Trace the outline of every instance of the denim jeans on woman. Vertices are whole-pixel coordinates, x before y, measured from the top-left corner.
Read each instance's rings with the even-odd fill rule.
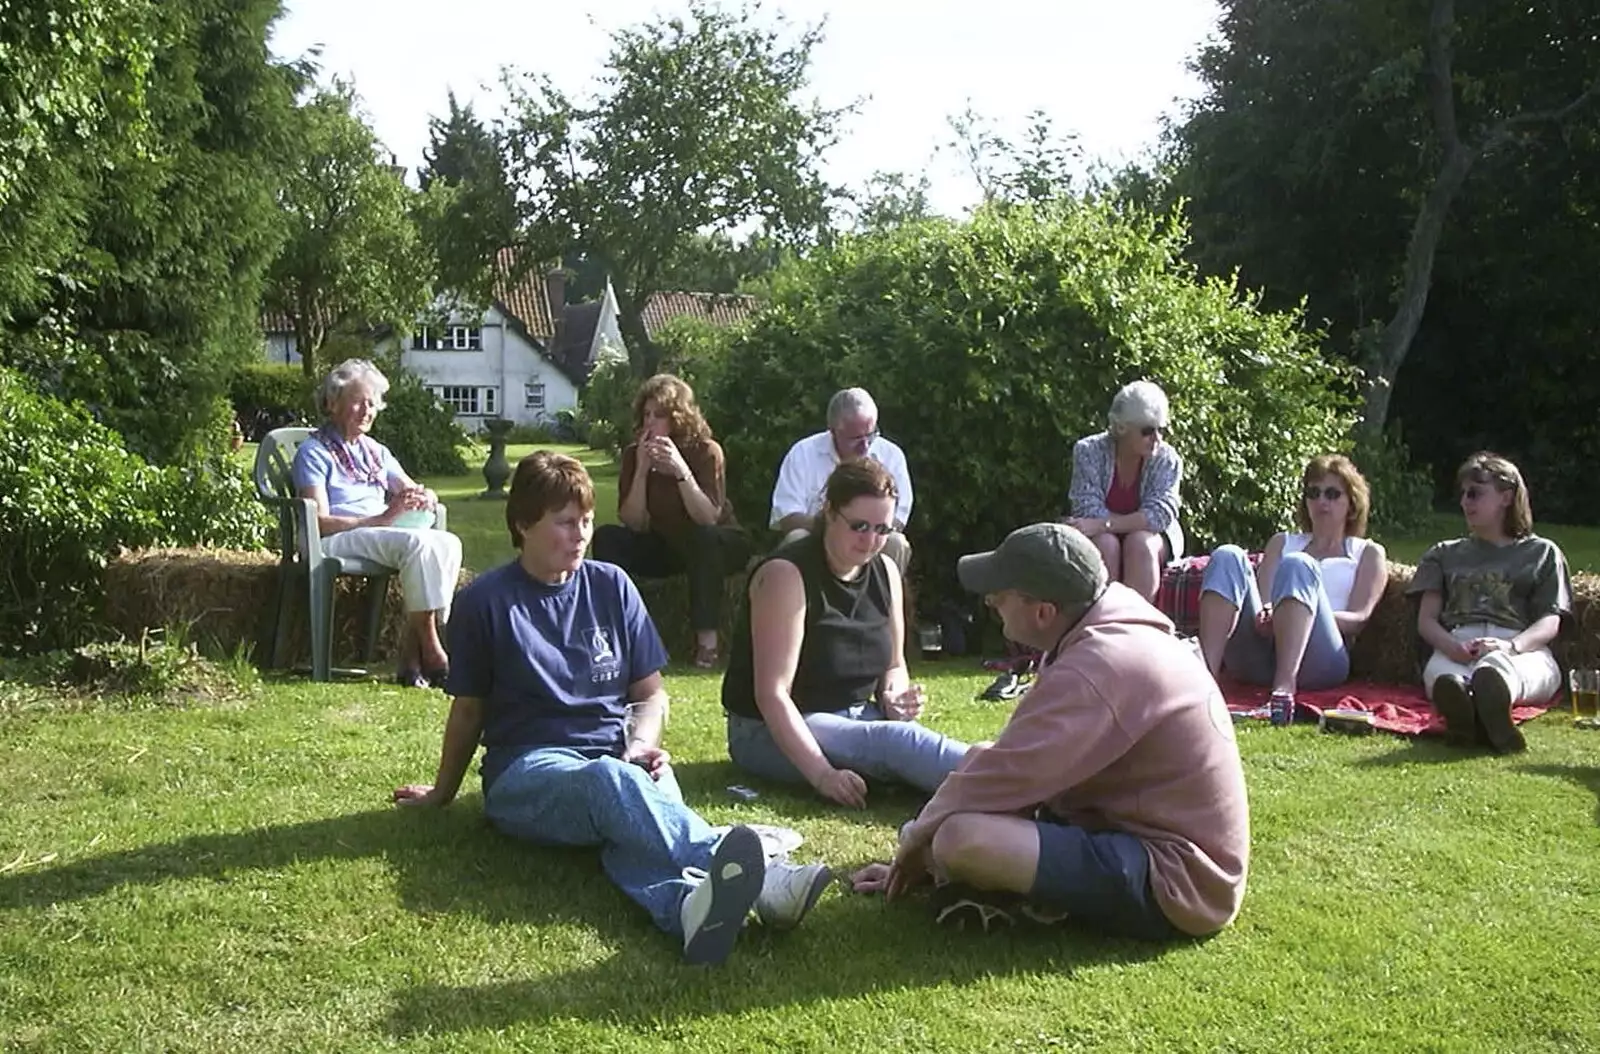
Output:
[[[611,756],[590,757],[572,748],[544,748],[531,751],[510,764],[485,791],[485,813],[500,832],[537,844],[601,848],[602,866],[614,884],[648,911],[659,929],[681,935],[680,904],[691,886],[682,876],[684,867],[709,868],[719,837],[702,818],[686,806],[670,767],[655,780],[641,767]]]
[[[1299,688],[1314,690],[1336,686],[1349,678],[1349,654],[1323,586],[1320,566],[1315,559],[1299,552],[1285,554],[1279,562],[1269,589],[1274,608],[1284,600],[1297,600],[1313,613],[1312,627],[1296,683]],[[1226,544],[1213,551],[1202,582],[1202,591],[1218,594],[1239,610],[1239,621],[1225,648],[1223,669],[1247,683],[1271,685],[1276,671],[1276,642],[1271,636],[1263,637],[1256,630],[1255,621],[1263,607],[1256,580],[1244,549]]]
[[[853,771],[870,780],[904,783],[931,795],[965,755],[969,746],[914,722],[888,720],[875,704],[860,704],[842,711],[809,713],[802,715],[823,753],[834,767]],[[728,751],[735,764],[749,772],[777,782],[806,783],[806,779],[780,750],[764,720],[728,713],[727,717]]]

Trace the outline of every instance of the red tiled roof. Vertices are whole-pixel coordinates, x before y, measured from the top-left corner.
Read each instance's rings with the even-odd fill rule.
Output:
[[[703,319],[717,325],[731,325],[745,320],[756,310],[758,299],[750,295],[694,292],[657,292],[649,297],[640,312],[641,322],[648,336],[653,339],[659,329],[673,319],[687,315]]]
[[[510,280],[515,271],[516,249],[504,248],[497,255],[493,295],[499,306],[521,326],[528,336],[547,344],[555,335],[556,325],[552,310],[559,311],[561,305],[550,305],[545,275],[549,268],[534,266],[513,285]]]

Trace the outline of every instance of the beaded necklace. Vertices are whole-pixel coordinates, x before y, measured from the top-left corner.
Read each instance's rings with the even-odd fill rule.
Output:
[[[315,432],[317,438],[332,455],[348,479],[357,484],[383,485],[384,481],[383,464],[375,443],[363,435],[358,435],[353,442],[346,442],[331,424],[326,424]]]

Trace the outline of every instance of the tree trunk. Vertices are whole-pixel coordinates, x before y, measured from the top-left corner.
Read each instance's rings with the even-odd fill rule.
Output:
[[[1405,360],[1425,312],[1437,250],[1451,205],[1464,183],[1479,152],[1457,143],[1446,155],[1413,226],[1404,263],[1404,283],[1395,311],[1372,348],[1362,358],[1367,377],[1361,429],[1366,438],[1377,440],[1383,433],[1396,377]]]
[[[618,304],[618,322],[628,353],[631,371],[635,377],[642,379],[653,375],[659,366],[660,356],[659,350],[649,338],[640,315],[641,298],[637,299],[630,293],[618,288],[614,283],[613,288]]]

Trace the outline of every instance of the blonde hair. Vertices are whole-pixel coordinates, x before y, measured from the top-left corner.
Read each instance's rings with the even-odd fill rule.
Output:
[[[1459,468],[1456,475],[1458,490],[1469,482],[1492,485],[1499,491],[1514,491],[1513,500],[1505,511],[1503,526],[1505,533],[1512,538],[1520,538],[1532,534],[1533,519],[1527,486],[1517,466],[1505,457],[1489,451],[1479,451],[1468,457]]]
[[[1355,465],[1342,454],[1326,454],[1314,457],[1306,465],[1302,479],[1302,490],[1324,476],[1333,475],[1341,480],[1350,500],[1344,529],[1347,536],[1362,537],[1366,535],[1370,510],[1370,487]],[[1296,509],[1295,521],[1301,531],[1309,533],[1312,528],[1306,500],[1303,493]]]

